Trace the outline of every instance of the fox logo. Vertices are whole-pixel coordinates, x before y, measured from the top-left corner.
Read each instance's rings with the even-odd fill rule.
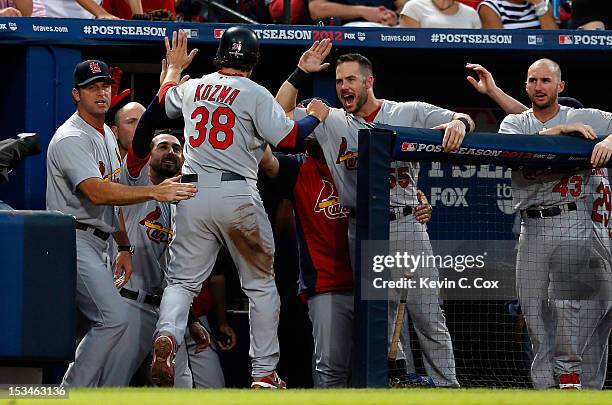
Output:
[[[322,179],[323,185],[316,202],[314,209],[317,213],[322,211],[328,219],[334,219],[345,218],[348,216],[349,210],[340,206],[337,194],[333,183]]]
[[[357,167],[357,162],[358,152],[354,151],[347,151],[348,147],[348,143],[345,137],[342,137],[336,162],[337,165],[344,163],[345,167],[349,170],[355,170]]]
[[[170,243],[172,239],[173,231],[165,227],[157,221],[161,218],[162,214],[161,208],[158,205],[154,210],[146,215],[144,219],[139,222],[139,224],[145,227],[148,238],[152,241],[158,244],[162,243],[166,244]]]

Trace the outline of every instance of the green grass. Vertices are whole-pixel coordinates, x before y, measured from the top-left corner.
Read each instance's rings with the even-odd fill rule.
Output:
[[[244,389],[205,390],[163,389],[150,388],[140,389],[75,389],[70,391],[68,400],[25,400],[1,399],[0,404],[9,404],[13,405],[30,403],[37,405],[48,403],[60,405],[67,404],[100,404],[104,405],[123,404],[151,404],[170,405],[177,404],[200,405],[233,405],[237,404],[258,405],[286,405],[290,404],[309,405],[354,405],[361,404],[384,405],[416,404],[433,405],[461,405],[465,404],[502,405],[507,404],[600,405],[608,405],[612,403],[612,391],[562,391],[554,390],[540,391],[521,389],[379,389],[309,390],[299,389],[280,391],[260,390],[256,391]]]

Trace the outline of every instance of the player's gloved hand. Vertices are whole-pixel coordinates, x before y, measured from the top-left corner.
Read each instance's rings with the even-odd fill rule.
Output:
[[[591,126],[586,124],[578,123],[574,123],[570,124],[560,124],[539,132],[540,135],[550,135],[571,134],[576,133],[585,138],[593,140],[597,139],[597,135]]]
[[[160,76],[160,87],[164,82],[165,78],[167,74],[168,68],[167,62],[165,58],[163,59],[162,60],[162,66]],[[182,84],[190,79],[190,75],[184,75],[178,84]]]
[[[114,282],[117,289],[121,289],[129,280],[133,271],[132,260],[132,254],[126,251],[122,251],[117,254],[114,273]]]
[[[153,187],[153,197],[156,201],[165,202],[172,202],[184,200],[191,198],[198,192],[197,187],[191,183],[179,183],[181,176],[177,176],[165,180],[158,185]]]
[[[210,345],[211,339],[209,332],[206,329],[199,321],[193,322],[189,325],[189,329],[190,335],[196,344],[195,353],[199,353],[206,349]]]
[[[444,134],[442,144],[443,148],[445,152],[451,152],[458,149],[462,143],[465,136],[466,128],[465,123],[455,119],[447,123],[442,124],[430,129],[439,130],[443,130]]]
[[[220,334],[228,336],[230,339],[227,343],[219,339],[216,340],[216,342],[219,346],[222,351],[228,351],[235,347],[237,342],[236,335],[233,329],[226,323],[222,323],[224,324],[219,325],[219,330]]]
[[[313,99],[308,105],[306,109],[308,115],[312,115],[319,119],[322,123],[327,117],[330,111],[330,107],[321,100],[317,99]]]
[[[591,157],[591,164],[595,167],[602,166],[608,163],[612,155],[612,135],[608,135],[604,140],[597,143],[594,148]]]
[[[468,81],[479,93],[491,96],[498,88],[491,73],[482,66],[478,64],[467,63],[465,68],[475,72],[478,76],[478,82],[473,76],[467,76],[466,78]]]
[[[324,63],[324,61],[331,51],[332,45],[330,39],[327,38],[320,41],[315,41],[309,49],[303,53],[298,62],[298,68],[307,73],[313,73],[318,72],[329,67],[330,63]]]
[[[417,190],[417,198],[419,202],[415,209],[415,219],[419,222],[424,224],[430,221],[432,213],[432,208],[427,199],[425,195],[421,190]]]

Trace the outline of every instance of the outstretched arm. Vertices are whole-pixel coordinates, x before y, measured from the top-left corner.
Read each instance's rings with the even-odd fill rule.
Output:
[[[517,100],[507,94],[497,86],[491,73],[482,66],[478,64],[466,63],[466,68],[475,72],[478,76],[478,81],[471,76],[467,76],[468,81],[479,93],[487,95],[503,109],[506,114],[517,114],[527,110],[528,108]]]
[[[321,41],[315,41],[311,47],[305,52],[301,56],[296,69],[280,88],[276,95],[276,99],[290,118],[293,118],[293,112],[297,103],[297,95],[299,90],[309,78],[309,74],[321,71],[329,66],[329,63],[324,63],[325,58],[329,55],[332,45],[330,39],[325,39]]]

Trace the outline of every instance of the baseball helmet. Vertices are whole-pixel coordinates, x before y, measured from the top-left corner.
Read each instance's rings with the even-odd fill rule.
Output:
[[[251,71],[257,63],[259,55],[259,42],[257,36],[254,31],[243,26],[236,26],[228,29],[222,35],[216,55],[215,60],[215,64],[219,67],[226,67],[239,69],[245,71]]]

